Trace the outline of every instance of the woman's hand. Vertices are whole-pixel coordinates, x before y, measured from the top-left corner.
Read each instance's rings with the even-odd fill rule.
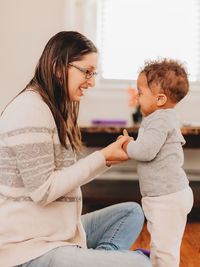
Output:
[[[106,161],[106,165],[109,166],[113,164],[116,164],[129,160],[129,158],[127,154],[125,152],[122,147],[123,145],[130,137],[124,136],[122,136],[122,137],[109,145],[101,150],[101,152],[104,156]]]

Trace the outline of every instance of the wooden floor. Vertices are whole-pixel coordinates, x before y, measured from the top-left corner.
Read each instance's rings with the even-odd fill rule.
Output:
[[[192,222],[187,224],[183,238],[183,239],[181,247],[181,260],[180,267],[200,267],[200,222]],[[140,248],[149,249],[149,242],[150,238],[149,234],[147,230],[146,224],[145,224],[142,231],[140,235],[134,244],[131,248],[132,249]]]

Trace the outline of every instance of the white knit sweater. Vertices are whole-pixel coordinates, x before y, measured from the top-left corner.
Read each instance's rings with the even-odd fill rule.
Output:
[[[80,220],[82,205],[82,199],[80,187],[94,178],[99,174],[107,169],[104,158],[101,152],[97,151],[88,156],[76,162],[75,156],[71,148],[67,150],[61,146],[53,117],[51,112],[38,93],[31,91],[20,94],[8,107],[0,118],[0,266],[4,267],[18,265],[26,262],[41,255],[54,248],[59,246],[76,244],[86,248],[86,240],[85,233]]]

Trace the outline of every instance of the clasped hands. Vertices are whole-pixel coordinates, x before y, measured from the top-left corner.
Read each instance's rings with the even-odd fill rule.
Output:
[[[129,136],[127,130],[124,129],[123,131],[123,135],[118,136],[117,140],[101,150],[101,151],[104,156],[106,161],[106,165],[109,166],[120,163],[124,162],[130,159],[127,154],[126,151],[127,146],[130,141],[134,139],[133,138]]]

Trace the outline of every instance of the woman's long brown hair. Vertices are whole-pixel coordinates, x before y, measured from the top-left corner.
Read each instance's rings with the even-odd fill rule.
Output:
[[[50,39],[46,45],[42,54],[36,67],[34,76],[23,91],[30,88],[38,92],[41,96],[43,100],[49,107],[54,117],[58,132],[60,142],[64,147],[68,148],[67,143],[67,137],[75,153],[79,151],[82,145],[81,138],[81,134],[77,122],[79,107],[79,103],[70,101],[68,86],[68,63],[79,60],[85,55],[92,52],[97,52],[97,50],[93,43],[80,33],[72,31],[64,31],[58,33]]]

